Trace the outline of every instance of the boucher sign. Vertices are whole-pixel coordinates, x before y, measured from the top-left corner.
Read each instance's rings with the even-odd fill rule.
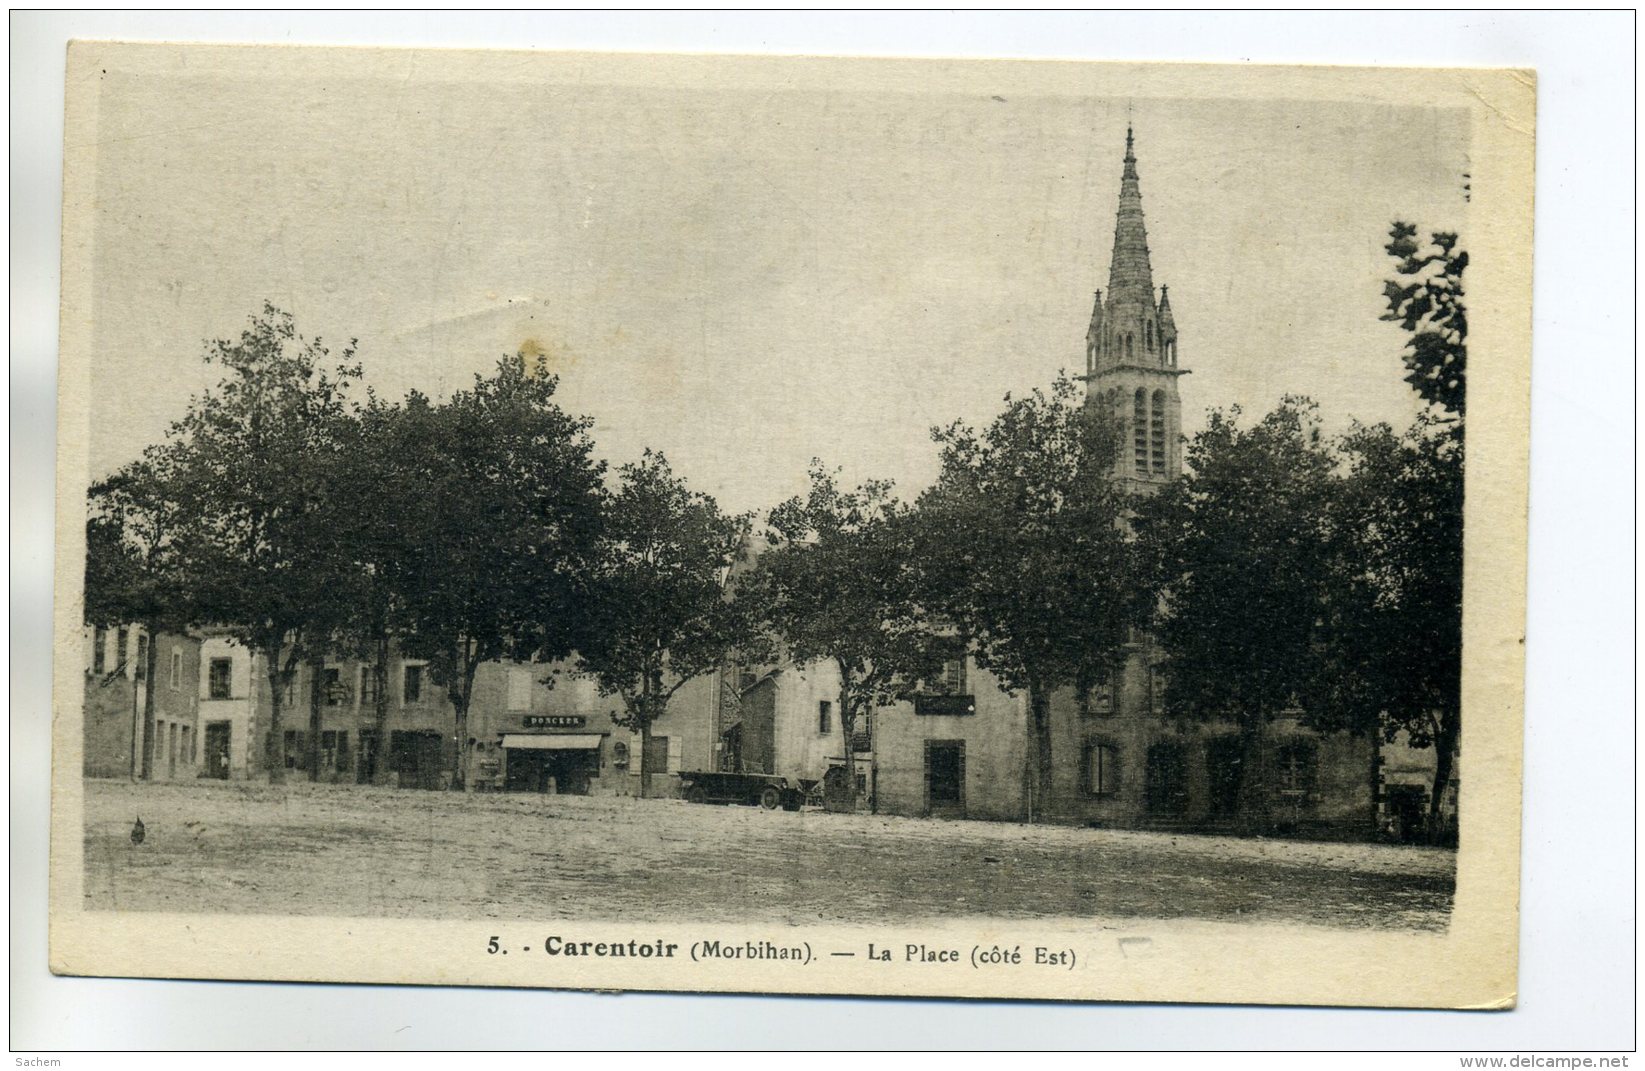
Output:
[[[526,728],[580,728],[586,725],[586,717],[578,715],[528,715],[523,718],[523,723]]]

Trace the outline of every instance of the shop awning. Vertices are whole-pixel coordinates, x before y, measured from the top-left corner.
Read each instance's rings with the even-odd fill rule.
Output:
[[[581,750],[598,749],[603,734],[553,734],[531,733],[503,733],[503,747],[514,749],[557,750]]]

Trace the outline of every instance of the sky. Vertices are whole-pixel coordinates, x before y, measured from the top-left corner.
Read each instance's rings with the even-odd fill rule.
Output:
[[[1404,332],[1378,319],[1390,262],[1382,248],[1392,218],[1466,233],[1467,114],[1459,110],[1306,100],[1121,98],[780,88],[735,90],[336,77],[203,79],[182,68],[162,74],[107,73],[101,88],[95,201],[92,474],[101,474],[139,454],[217,374],[198,360],[206,338],[234,336],[266,300],[294,314],[300,331],[338,345],[356,337],[366,382],[390,398],[415,387],[438,398],[516,350],[547,354],[567,409],[593,416],[599,454],[617,464],[659,447],[688,480],[732,510],[761,510],[802,489],[811,457],[843,468],[846,479],[891,478],[911,497],[936,474],[931,425],[989,419],[1004,399],[1081,368],[1093,290],[1106,287],[1126,128],[1132,122],[1155,282],[1169,285],[1179,338],[1184,431],[1197,431],[1208,408],[1238,405],[1255,417],[1290,392],[1314,397],[1332,431],[1354,419],[1408,423],[1418,407],[1399,363]]]

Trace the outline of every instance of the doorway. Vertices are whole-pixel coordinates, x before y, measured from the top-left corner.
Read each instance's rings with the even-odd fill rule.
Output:
[[[1180,816],[1187,810],[1188,796],[1185,749],[1181,743],[1174,741],[1164,741],[1150,746],[1147,753],[1145,776],[1145,792],[1147,809],[1151,815]]]
[[[965,816],[965,745],[963,741],[927,741],[925,745],[925,759],[927,814],[934,817],[960,818]]]
[[[1419,785],[1393,784],[1385,787],[1386,809],[1390,831],[1397,840],[1403,843],[1419,843],[1423,838],[1427,816],[1428,791]]]
[[[230,775],[231,723],[225,721],[207,722],[205,733],[205,749],[206,765],[205,776],[213,779],[228,780]]]
[[[363,729],[358,734],[358,760],[356,770],[356,784],[374,784],[376,780],[380,749],[377,731],[373,729]]]
[[[1212,819],[1229,819],[1235,816],[1239,807],[1239,799],[1243,776],[1244,745],[1238,734],[1227,734],[1210,738],[1206,745],[1206,762],[1209,792],[1209,814]]]
[[[412,789],[435,790],[441,788],[441,775],[444,763],[442,734],[433,730],[411,731],[396,730],[391,733],[390,742],[391,769],[396,773],[399,787]]]
[[[505,791],[546,793],[552,790],[555,794],[588,795],[591,778],[597,774],[598,749],[556,749],[510,748],[505,750]]]

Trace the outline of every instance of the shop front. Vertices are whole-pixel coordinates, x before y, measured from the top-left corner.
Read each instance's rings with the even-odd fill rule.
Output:
[[[527,716],[523,730],[502,732],[501,736],[503,791],[586,795],[590,793],[592,783],[600,775],[600,754],[604,733],[581,731],[585,721],[581,717]]]

